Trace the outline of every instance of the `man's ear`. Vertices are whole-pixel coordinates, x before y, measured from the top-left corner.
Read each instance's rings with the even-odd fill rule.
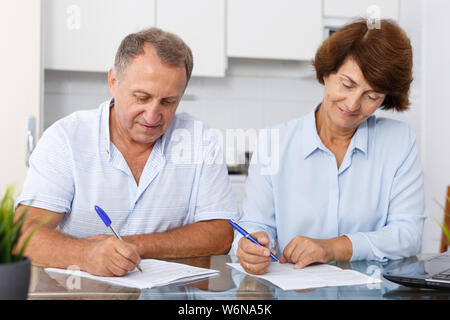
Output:
[[[108,73],[108,83],[111,97],[115,97],[116,88],[118,80],[117,81],[116,71],[113,69],[115,68],[111,68]]]

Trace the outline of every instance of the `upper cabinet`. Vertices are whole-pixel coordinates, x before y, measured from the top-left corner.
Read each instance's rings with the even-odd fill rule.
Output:
[[[192,49],[194,60],[193,76],[205,76],[224,77],[226,72],[228,57],[238,57],[289,60],[311,60],[323,37],[323,1],[319,0],[168,0],[43,0],[43,29],[44,69],[79,71],[107,72],[114,64],[114,58],[121,41],[127,34],[154,26],[178,34]]]
[[[328,17],[337,18],[345,18],[366,17],[368,8],[375,5],[379,8],[380,17],[398,20],[399,14],[399,0],[324,0],[324,16]]]
[[[155,0],[71,0],[43,0],[44,58],[44,65],[46,69],[79,71],[97,71],[106,72],[113,66],[115,54],[123,38],[128,34],[155,25]]]
[[[225,48],[225,0],[158,0],[157,5],[156,23],[158,27],[164,30],[172,32],[180,36],[189,46],[193,52],[194,62],[193,76],[211,76],[224,77],[227,64],[227,60]]]
[[[291,60],[308,60],[312,59],[323,38],[322,11],[322,1],[300,0],[227,0],[227,56],[233,57]]]

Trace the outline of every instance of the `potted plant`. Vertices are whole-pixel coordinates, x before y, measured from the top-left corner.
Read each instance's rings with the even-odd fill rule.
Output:
[[[14,187],[8,187],[4,196],[0,203],[0,300],[12,299],[17,300],[27,298],[30,279],[30,272],[31,266],[30,259],[22,256],[31,238],[37,230],[43,223],[37,226],[30,234],[20,248],[17,248],[18,241],[21,235],[22,226],[26,217],[26,211],[19,217],[15,217],[14,204]]]

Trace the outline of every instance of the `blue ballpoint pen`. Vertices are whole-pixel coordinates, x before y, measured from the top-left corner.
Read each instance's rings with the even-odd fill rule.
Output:
[[[255,239],[245,230],[236,223],[230,219],[229,222],[233,227],[245,237],[249,240],[258,245],[263,246]],[[274,260],[278,262],[279,262],[279,259],[271,253],[270,252],[270,257]]]
[[[100,217],[101,219],[107,227],[109,227],[112,232],[119,240],[123,241],[119,234],[115,231],[111,224],[111,221],[109,217],[104,210],[103,210],[99,207],[95,205],[95,207],[94,205],[95,210]],[[140,272],[142,272],[142,270],[138,263],[137,268]]]

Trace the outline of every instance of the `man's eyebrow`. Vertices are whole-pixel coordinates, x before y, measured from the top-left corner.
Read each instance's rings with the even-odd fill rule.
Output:
[[[151,94],[147,92],[140,89],[132,90],[133,94],[139,93],[137,94],[143,94],[149,97],[151,96]],[[170,96],[162,98],[168,100],[173,99],[177,100],[181,97],[177,96]]]
[[[133,93],[140,93],[150,96],[150,94],[142,90],[138,89],[137,90],[133,90]]]

